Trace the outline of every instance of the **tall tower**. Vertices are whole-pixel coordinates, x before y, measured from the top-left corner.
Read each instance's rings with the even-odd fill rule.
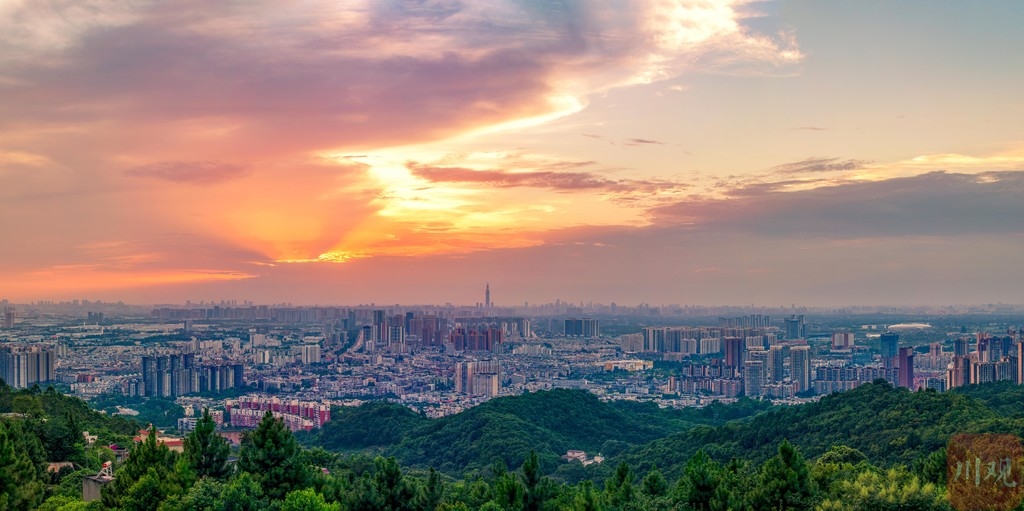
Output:
[[[913,348],[907,347],[899,348],[897,357],[898,359],[897,365],[898,369],[898,385],[913,390],[914,388],[914,378],[913,367],[914,353]]]
[[[890,369],[897,366],[898,347],[899,335],[895,332],[886,332],[880,335],[880,349],[882,362],[885,368]]]
[[[490,292],[489,283],[486,284],[485,293],[485,307],[486,309],[490,309],[491,305]]]
[[[795,385],[797,392],[804,392],[811,389],[811,367],[812,367],[809,348],[808,346],[795,346],[790,349],[791,367],[791,378]]]

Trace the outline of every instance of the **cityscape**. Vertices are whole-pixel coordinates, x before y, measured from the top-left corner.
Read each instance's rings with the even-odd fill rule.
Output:
[[[756,0],[141,0],[0,0],[0,511],[1024,511],[1024,2]]]
[[[743,397],[795,405],[880,380],[905,389],[942,391],[966,385],[1003,381],[1024,384],[1023,308],[991,305],[967,308],[862,308],[858,310],[763,310],[742,315],[743,307],[626,306],[557,302],[535,306],[500,307],[492,303],[489,283],[474,306],[309,306],[257,305],[246,300],[149,307],[89,301],[16,305],[5,302],[0,342],[0,377],[14,388],[56,385],[64,392],[88,400],[109,394],[135,399],[168,398],[190,411],[208,409],[230,419],[224,428],[253,428],[268,408],[294,431],[318,429],[330,420],[331,408],[379,400],[399,403],[431,418],[456,414],[493,398],[554,389],[580,389],[605,399],[652,402],[661,407],[701,407],[713,402],[730,403]],[[187,432],[195,419],[181,415],[159,425]],[[128,406],[112,413],[138,414]]]

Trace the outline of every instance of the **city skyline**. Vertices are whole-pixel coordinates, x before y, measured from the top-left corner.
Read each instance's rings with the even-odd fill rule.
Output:
[[[264,303],[490,303],[483,286],[493,286],[495,308],[537,301],[844,306],[872,303],[917,305],[1019,303],[1024,241],[1024,112],[1021,7],[1012,3],[722,2],[626,2],[311,2],[285,7],[271,3],[66,4],[0,1],[0,288],[0,297],[17,303],[85,298],[147,304],[246,298]]]

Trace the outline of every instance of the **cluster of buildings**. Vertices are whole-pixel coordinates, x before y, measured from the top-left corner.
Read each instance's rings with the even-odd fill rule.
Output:
[[[196,393],[210,392],[217,393],[230,389],[245,387],[245,369],[243,364],[197,365],[195,353],[175,353],[156,356],[141,356],[141,378],[127,381],[125,387],[125,394],[132,396],[157,397],[176,397]]]
[[[950,388],[966,385],[996,381],[1012,381],[1018,384],[1024,383],[1024,343],[1019,334],[1014,338],[1012,330],[1005,336],[996,336],[980,333],[975,336],[972,351],[970,340],[965,338],[954,341],[954,350],[952,359],[947,369],[947,381]]]
[[[28,388],[38,384],[44,384],[55,380],[56,352],[47,346],[5,346],[0,348],[0,376],[7,385],[16,388]]]
[[[246,395],[235,399],[226,400],[224,404],[231,426],[239,428],[254,428],[259,424],[266,412],[271,412],[273,416],[282,420],[291,431],[309,430],[322,427],[325,423],[329,422],[331,417],[330,406],[320,402],[315,402],[261,395]]]
[[[156,308],[144,320],[112,305],[90,315],[78,314],[76,324],[21,315],[16,342],[0,343],[0,376],[14,386],[29,386],[36,381],[58,381],[83,398],[115,391],[131,396],[176,398],[180,404],[201,403],[220,413],[219,422],[234,428],[253,428],[269,410],[295,431],[316,428],[330,420],[330,406],[382,399],[400,402],[435,417],[455,413],[497,396],[557,388],[585,389],[606,399],[652,400],[664,406],[694,406],[746,396],[794,402],[852,388],[881,378],[903,387],[944,389],[958,385],[1005,379],[1023,382],[1020,337],[983,334],[974,339],[944,338],[929,345],[901,346],[899,329],[812,324],[802,314],[721,316],[717,321],[660,321],[668,309],[558,303],[530,308],[496,308],[487,295],[484,302],[472,307],[442,306],[404,307],[397,306],[323,307],[261,306],[233,302]],[[607,310],[639,315],[640,321],[592,314]],[[680,317],[708,310],[686,307],[671,311]],[[601,332],[621,330],[627,323],[634,333],[610,337]],[[192,427],[195,418],[185,417],[180,429]]]

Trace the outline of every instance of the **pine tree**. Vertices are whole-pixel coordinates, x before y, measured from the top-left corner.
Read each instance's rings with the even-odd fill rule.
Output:
[[[634,499],[634,490],[632,485],[633,473],[628,464],[624,462],[620,462],[612,476],[605,483],[605,489],[610,505],[615,508],[620,508]]]
[[[120,508],[125,511],[150,511],[156,508],[158,504],[164,500],[167,496],[164,488],[161,483],[161,477],[158,473],[155,467],[149,467],[144,475],[135,482],[122,498]]]
[[[16,448],[16,440],[11,434],[10,428],[0,422],[0,509],[9,510],[24,510],[33,509],[41,502],[45,492],[45,485],[38,477],[37,471],[27,453]]]
[[[218,509],[224,511],[259,511],[267,508],[268,506],[261,487],[257,481],[249,474],[243,472],[225,485]]]
[[[145,440],[138,443],[132,448],[126,461],[115,473],[115,479],[102,488],[102,500],[105,507],[112,508],[120,508],[122,500],[139,480],[147,474],[150,467],[156,471],[158,481],[166,479],[173,472],[176,460],[176,454],[170,451],[167,446],[157,441],[158,432],[152,425]]]
[[[811,498],[813,494],[813,486],[810,476],[809,468],[800,453],[787,441],[783,439],[778,448],[778,454],[770,459],[762,466],[757,489],[754,494],[754,505],[756,509],[772,510],[807,509],[811,507]]]
[[[552,492],[551,493],[550,481],[544,477],[541,471],[537,453],[531,449],[530,454],[524,462],[521,468],[521,474],[524,491],[523,507],[524,511],[539,511]]]
[[[677,491],[677,499],[684,503],[690,508],[697,511],[708,511],[711,506],[711,502],[719,482],[719,475],[720,467],[702,450],[698,450],[685,464],[683,477],[678,481]]]
[[[655,464],[642,481],[641,488],[642,492],[647,495],[653,497],[660,497],[666,495],[668,491],[668,483],[659,469]]]
[[[383,509],[392,511],[409,510],[414,509],[415,490],[403,476],[397,460],[393,457],[388,458],[378,457],[375,460],[374,487],[382,499]]]
[[[197,422],[194,431],[184,439],[184,456],[198,478],[209,477],[219,480],[224,480],[230,473],[230,468],[227,462],[230,451],[230,447],[225,439],[216,433],[216,424],[210,415],[208,409],[204,409],[202,418]]]
[[[573,503],[573,511],[601,511],[603,508],[600,501],[599,494],[595,492],[592,482],[588,480],[581,483],[578,488]]]
[[[421,511],[434,511],[442,501],[444,491],[444,487],[439,473],[432,467],[429,470],[428,478],[419,495],[417,508]]]
[[[310,478],[310,470],[301,460],[299,453],[299,446],[294,436],[281,420],[275,419],[269,410],[264,416],[257,428],[243,437],[239,454],[238,465],[239,470],[247,472],[260,483],[266,496],[273,500],[283,499],[290,491],[304,488]]]

